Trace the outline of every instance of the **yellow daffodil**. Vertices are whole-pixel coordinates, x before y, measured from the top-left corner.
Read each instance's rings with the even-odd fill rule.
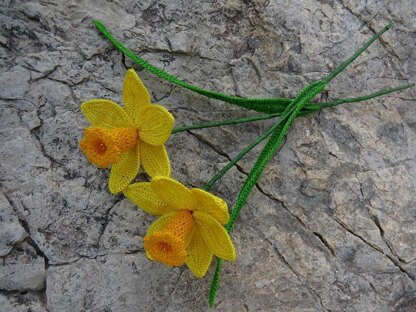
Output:
[[[84,137],[80,142],[80,147],[86,155],[89,161],[101,168],[105,168],[111,165],[111,169],[109,181],[109,189],[111,193],[116,193],[121,191],[137,176],[141,163],[145,171],[151,176],[170,176],[170,162],[164,145],[171,133],[174,122],[173,116],[163,107],[159,105],[151,104],[150,96],[146,88],[133,69],[129,69],[126,75],[123,84],[122,96],[124,104],[124,109],[112,101],[104,99],[95,99],[84,102],[81,106],[81,110],[92,126],[85,130]]]
[[[169,266],[179,266],[185,263],[197,277],[203,277],[206,273],[214,255],[223,259],[231,261],[235,260],[236,256],[234,247],[228,234],[223,225],[229,221],[229,215],[226,202],[219,198],[199,188],[189,189],[172,178],[166,177],[154,177],[151,182],[144,182],[132,184],[124,189],[124,194],[138,206],[151,214],[160,216],[155,222],[151,224],[144,239],[144,246],[149,259],[161,262]]]

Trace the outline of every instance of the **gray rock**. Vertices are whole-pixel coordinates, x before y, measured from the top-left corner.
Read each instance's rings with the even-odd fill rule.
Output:
[[[26,243],[21,243],[20,245],[14,248],[12,252],[3,259],[2,265],[0,268],[0,290],[15,291],[40,290],[44,290],[45,286],[46,273],[45,260],[43,257],[38,255],[35,249]]]
[[[45,301],[42,293],[30,292],[31,293],[20,294],[20,293],[5,295],[0,293],[0,306],[2,309],[2,311],[25,312],[29,311],[38,312],[47,312],[45,305]]]
[[[11,207],[9,203],[4,195],[0,193],[0,258],[5,256],[13,249],[13,245],[25,239],[28,235],[24,228],[20,224]]]
[[[353,0],[285,1],[110,1],[3,1],[0,5],[0,192],[6,197],[0,196],[0,311],[206,311],[208,293],[214,262],[204,280],[197,279],[184,267],[172,269],[146,259],[142,239],[154,218],[139,210],[127,199],[107,192],[108,170],[99,170],[88,162],[77,146],[87,122],[78,109],[81,103],[92,98],[108,98],[120,103],[122,81],[127,67],[138,67],[125,59],[92,27],[91,20],[98,17],[127,46],[154,64],[187,81],[203,88],[248,97],[291,97],[309,83],[324,76],[391,19],[396,25],[327,87],[327,91],[317,98],[322,101],[366,94],[384,87],[413,82],[416,75],[416,7],[409,1],[380,1],[366,2]],[[416,296],[415,194],[416,178],[416,88],[380,99],[328,109],[295,121],[284,145],[268,165],[242,212],[231,235],[239,257],[235,263],[224,263],[216,311],[414,311]],[[201,187],[245,146],[271,126],[273,120],[176,134],[167,143],[174,177],[190,187]],[[205,98],[174,86],[140,69],[139,74],[151,92],[153,100],[167,107],[180,125],[255,115],[235,106]],[[231,207],[260,150],[259,145],[213,187],[212,192],[226,199]]]

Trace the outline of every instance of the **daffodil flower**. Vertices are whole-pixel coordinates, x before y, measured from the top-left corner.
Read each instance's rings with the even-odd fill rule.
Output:
[[[206,273],[212,260],[213,255],[229,261],[234,261],[236,257],[235,249],[228,234],[223,225],[227,223],[229,219],[227,205],[225,201],[199,188],[189,189],[172,178],[166,177],[155,177],[149,182],[143,182],[132,184],[124,189],[124,195],[145,211],[160,216],[155,222],[151,224],[144,239],[144,246],[148,257],[152,260],[161,262],[169,266],[180,266],[185,263],[192,272],[198,277],[203,277]]]
[[[171,133],[174,122],[173,116],[163,107],[159,105],[151,104],[150,96],[146,88],[133,69],[129,69],[123,83],[122,97],[124,104],[124,108],[112,101],[104,99],[95,99],[84,102],[81,106],[81,110],[87,120],[91,123],[91,127],[85,129],[84,137],[80,142],[80,147],[90,162],[101,168],[111,167],[109,182],[109,189],[111,193],[117,193],[121,191],[137,176],[141,163],[145,171],[151,176],[170,176],[170,162],[164,145]]]

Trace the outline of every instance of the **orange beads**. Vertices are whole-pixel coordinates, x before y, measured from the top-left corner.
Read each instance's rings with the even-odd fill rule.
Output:
[[[80,146],[82,150],[86,155],[89,161],[101,168],[105,168],[117,162],[119,158],[120,154],[136,146],[138,139],[137,129],[131,128],[116,128],[112,130],[108,130],[98,127],[90,127],[85,129],[84,133],[84,137],[80,142]]]
[[[180,266],[185,262],[187,255],[186,249],[191,237],[194,224],[194,221],[191,213],[185,209],[175,214],[169,221],[164,228],[149,235],[144,238],[144,245],[146,250],[152,259],[159,261],[169,266]]]

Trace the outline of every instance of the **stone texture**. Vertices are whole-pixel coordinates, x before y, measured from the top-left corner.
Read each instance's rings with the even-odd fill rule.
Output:
[[[38,255],[35,249],[26,243],[23,243],[18,246],[16,246],[10,254],[3,259],[0,269],[0,289],[10,291],[44,290],[44,284],[46,276],[45,258],[41,255]]]
[[[3,194],[0,193],[0,256],[3,257],[7,255],[13,249],[13,245],[23,240],[28,235],[24,229],[20,224],[17,217],[15,216],[11,206]]]
[[[122,42],[151,62],[188,81],[204,88],[250,97],[292,96],[308,83],[323,76],[352,53],[367,39],[391,19],[396,25],[329,86],[320,100],[365,94],[386,86],[413,82],[416,75],[416,8],[411,1],[306,0],[298,1],[171,1],[6,1],[0,4],[0,191],[0,275],[0,311],[206,311],[208,291],[214,268],[200,281],[184,267],[171,269],[147,260],[143,251],[142,238],[153,219],[121,196],[112,196],[107,191],[108,170],[100,170],[89,164],[77,147],[86,123],[78,107],[84,100],[100,97],[120,101],[122,80],[126,69],[135,65],[124,58],[91,26],[92,17],[101,19]],[[416,88],[376,100],[329,109],[295,122],[284,146],[268,165],[240,217],[232,236],[239,256],[235,263],[225,263],[216,311],[415,311],[416,271],[416,146]],[[245,146],[269,127],[271,120],[254,123],[175,134],[168,142],[174,177],[189,186],[200,187]],[[162,103],[175,115],[178,125],[250,115],[234,106],[204,98],[165,82],[142,70],[139,74],[151,91],[154,102]],[[259,146],[213,187],[213,192],[226,199],[231,206],[259,151]]]

